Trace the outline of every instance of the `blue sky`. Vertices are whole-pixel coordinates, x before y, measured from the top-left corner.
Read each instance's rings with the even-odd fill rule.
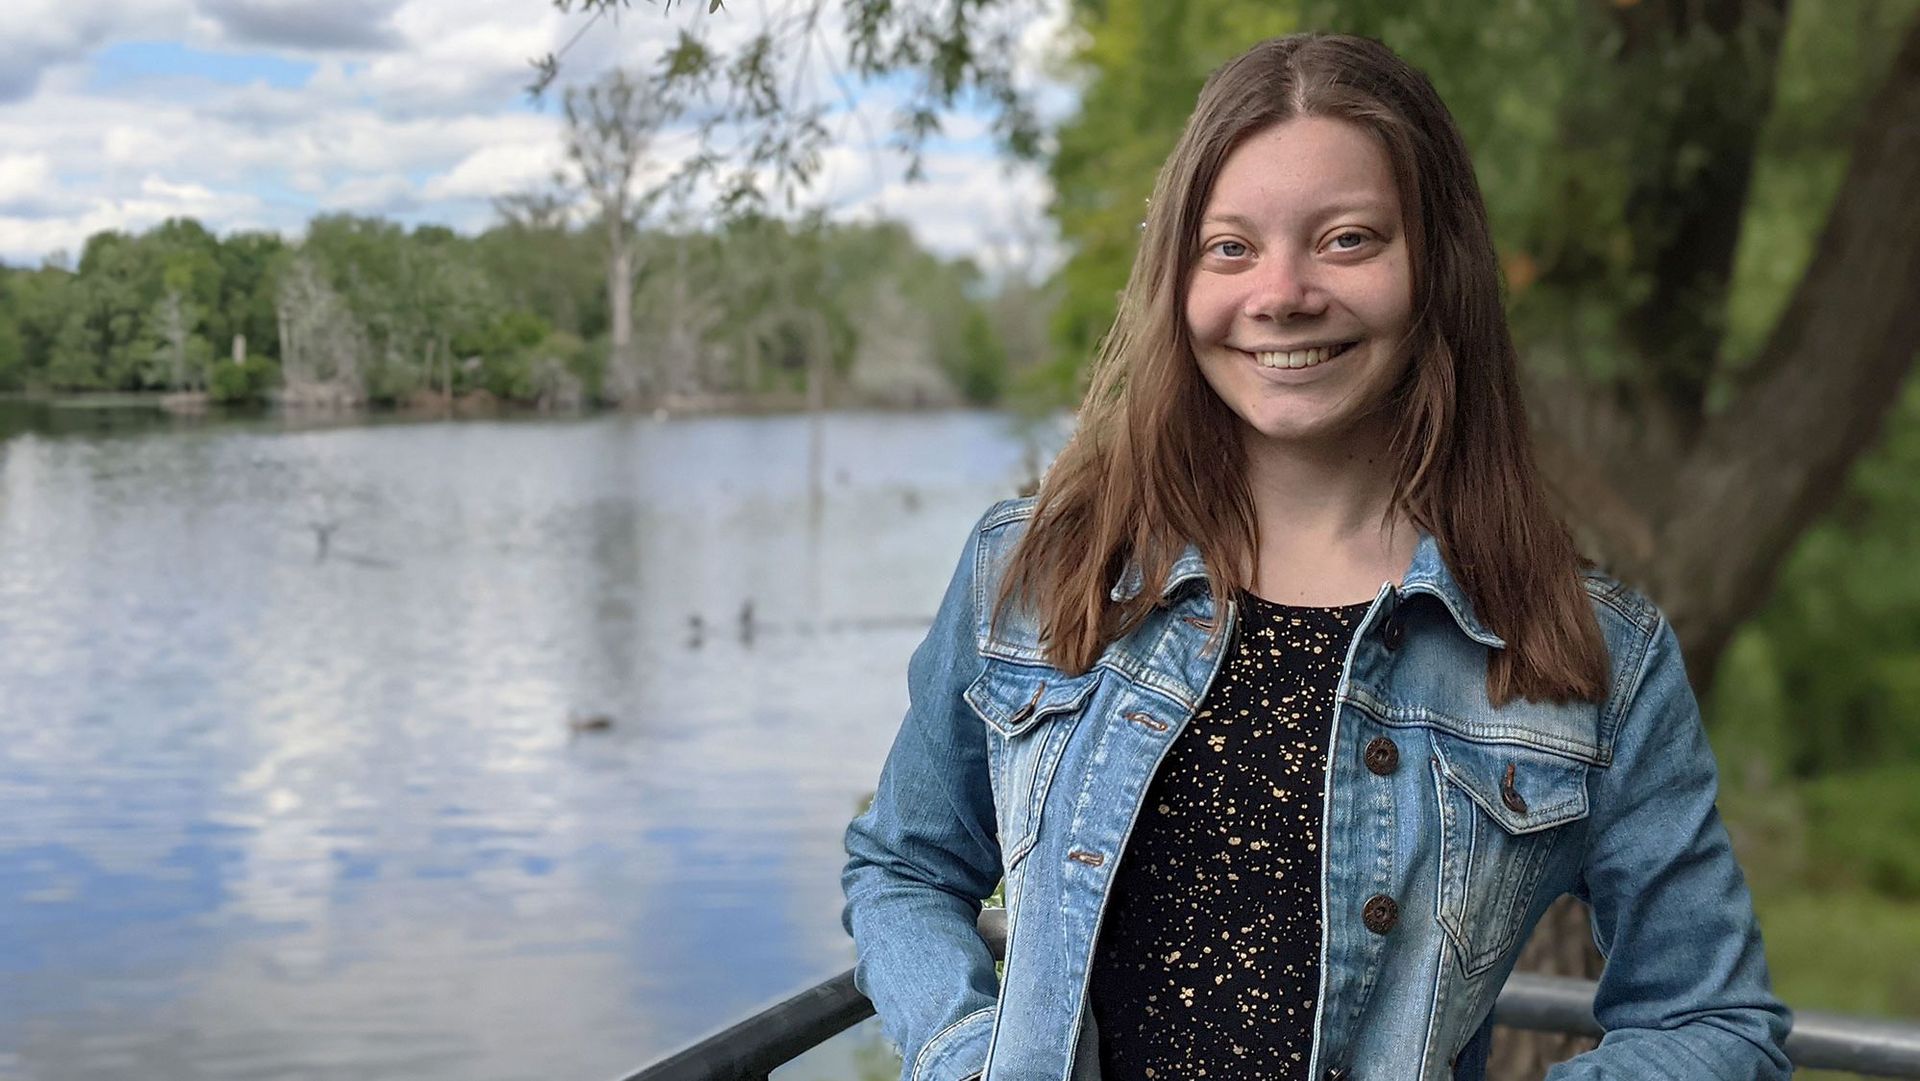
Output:
[[[305,86],[319,68],[316,61],[262,53],[233,53],[199,49],[182,42],[161,40],[147,41],[130,40],[106,45],[93,56],[88,91],[110,95],[150,83],[180,82],[189,84],[198,81],[224,86],[243,87],[257,82],[282,89],[293,90]]]
[[[314,213],[344,211],[478,231],[493,221],[492,198],[541,184],[563,163],[556,91],[543,103],[528,99],[529,58],[557,49],[582,26],[544,0],[151,0],[115,11],[51,0],[8,0],[0,9],[0,259],[19,266],[78,251],[88,235],[104,229],[143,230],[170,216],[193,216],[217,231],[268,229],[297,237]],[[906,184],[901,157],[886,149],[899,82],[864,87],[853,110],[838,108],[823,174],[803,200],[845,218],[895,217],[907,222],[927,245],[948,254],[1051,256],[1042,211],[1048,191],[1040,171],[1003,162],[978,113],[960,111],[928,150],[925,183]],[[705,5],[677,5],[668,17],[637,7],[619,22],[591,26],[563,61],[563,80],[584,80],[618,65],[651,66],[666,40],[703,15]],[[668,171],[692,148],[686,133],[670,133],[657,142],[659,170]],[[1050,16],[1028,32],[1036,71],[1064,0],[1046,0]],[[713,29],[738,35],[751,16],[729,13]],[[1071,95],[1035,76],[1056,103]]]

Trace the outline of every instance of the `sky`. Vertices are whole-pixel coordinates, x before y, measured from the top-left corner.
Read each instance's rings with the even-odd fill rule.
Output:
[[[738,40],[787,0],[733,0],[717,15],[687,0],[666,11],[640,0],[616,21],[559,13],[548,0],[147,0],[128,5],[66,0],[8,0],[0,6],[0,261],[21,266],[78,254],[88,236],[105,228],[139,232],[172,216],[191,216],[219,233],[265,228],[296,238],[316,213],[348,212],[477,232],[496,220],[493,197],[540,186],[563,164],[560,92],[620,67],[651,69],[663,45],[682,30],[704,26],[720,40]],[[903,157],[887,145],[906,83],[896,79],[841,92],[818,62],[796,78],[833,107],[823,170],[799,201],[841,220],[899,219],[935,252],[975,257],[992,269],[1045,268],[1058,254],[1043,216],[1049,187],[1040,168],[1006,161],[979,111],[958,110],[928,147],[922,181],[908,182]],[[1018,70],[1049,120],[1072,111],[1073,90],[1054,73],[1065,0],[1024,2]],[[560,82],[538,102],[527,95],[532,58],[559,50],[577,36],[562,58]],[[693,147],[689,133],[671,132],[658,141],[658,171],[667,171]],[[837,54],[840,34],[828,26],[818,55]]]

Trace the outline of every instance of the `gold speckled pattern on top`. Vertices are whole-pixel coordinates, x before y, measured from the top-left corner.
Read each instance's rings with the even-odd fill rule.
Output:
[[[1311,1056],[1320,940],[1320,821],[1331,708],[1347,646],[1368,602],[1336,607],[1292,607],[1242,593],[1242,620],[1230,655],[1195,715],[1166,753],[1149,788],[1116,873],[1092,964],[1090,991],[1100,1038],[1104,1081],[1168,1081],[1201,1078],[1305,1078]]]

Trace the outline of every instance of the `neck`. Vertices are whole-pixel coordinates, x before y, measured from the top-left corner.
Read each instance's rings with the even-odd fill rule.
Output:
[[[1388,458],[1385,432],[1323,444],[1276,444],[1254,437],[1246,445],[1248,480],[1258,534],[1254,591],[1271,599],[1335,593],[1338,600],[1351,600],[1385,580],[1399,581],[1412,561],[1418,531],[1392,505],[1393,464]]]
[[[1393,463],[1387,457],[1384,433],[1380,438],[1352,438],[1337,443],[1280,445],[1253,436],[1246,446],[1248,483],[1263,544],[1266,538],[1354,542],[1398,526],[1392,508]]]

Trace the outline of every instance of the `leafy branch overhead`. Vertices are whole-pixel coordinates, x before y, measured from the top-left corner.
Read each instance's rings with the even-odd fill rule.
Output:
[[[907,155],[909,178],[921,176],[926,140],[941,133],[941,115],[962,103],[986,106],[995,135],[1012,155],[1032,159],[1040,149],[1040,130],[1032,105],[1015,76],[1023,18],[1038,13],[1032,0],[843,0],[831,11],[826,0],[793,0],[769,5],[755,26],[717,0],[708,0],[705,12],[692,14],[641,79],[655,94],[684,103],[697,143],[681,170],[682,180],[708,179],[728,212],[765,207],[773,196],[791,207],[816,176],[835,121],[860,122],[855,94],[861,85],[889,78],[905,78],[909,88],[895,109],[889,145]],[[565,54],[597,23],[617,20],[633,0],[551,0],[557,10],[585,20],[561,49],[531,61],[536,74],[527,91],[537,99],[559,79]],[[650,0],[667,18],[686,0]]]

